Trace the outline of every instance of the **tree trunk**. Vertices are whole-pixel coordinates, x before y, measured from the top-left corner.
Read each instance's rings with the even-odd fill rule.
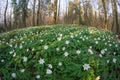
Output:
[[[83,25],[82,13],[82,9],[80,3],[79,4],[79,25]]]
[[[23,26],[21,27],[26,27],[26,12],[27,11],[23,10],[22,19]]]
[[[69,0],[66,0],[66,17],[64,19],[64,23],[68,24],[69,23],[68,20],[69,16],[68,18],[69,13],[68,9],[69,7],[68,3],[69,5]]]
[[[88,25],[89,25],[88,12],[87,4],[87,0],[84,1],[86,2],[83,2],[84,15],[84,21],[85,23],[83,24]]]
[[[41,0],[38,0],[38,5],[37,16],[37,25],[41,24],[39,23],[40,21],[40,4]]]
[[[116,0],[111,0],[112,6],[113,19],[113,24],[112,29],[113,27],[113,32],[119,33],[119,29],[118,16],[117,7]]]
[[[12,31],[12,8],[9,15],[9,26]]]
[[[7,24],[6,17],[8,5],[8,0],[6,0],[6,5],[4,15],[4,26],[6,29],[7,32]]]
[[[56,24],[57,20],[56,22],[57,18],[57,1],[59,0],[54,0],[54,13],[53,24]]]
[[[105,23],[103,24],[105,24],[104,27],[107,31],[108,27],[107,20],[107,15],[106,4],[106,0],[102,0],[102,1],[104,12]]]
[[[60,17],[60,6],[61,0],[59,0],[59,4],[58,11],[57,22],[58,23],[60,23],[59,19]]]
[[[23,6],[21,7],[22,13],[22,19],[23,27],[27,27],[26,21],[28,13],[27,14],[28,8],[28,4],[29,0],[21,0],[21,4],[18,6]]]
[[[35,26],[35,10],[36,0],[34,0],[33,5],[33,26]]]

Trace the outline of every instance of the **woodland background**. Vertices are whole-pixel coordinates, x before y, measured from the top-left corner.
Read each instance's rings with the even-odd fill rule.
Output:
[[[82,25],[95,27],[101,29],[101,28],[107,30],[111,31],[118,34],[120,33],[120,0],[1,0],[0,3],[0,33],[8,31],[15,29],[27,27],[32,26],[48,25],[61,24],[66,25],[64,24],[69,24]]]

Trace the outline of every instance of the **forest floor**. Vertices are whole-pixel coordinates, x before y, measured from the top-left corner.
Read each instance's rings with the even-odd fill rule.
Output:
[[[100,30],[97,29],[92,27],[76,26],[69,25],[67,26],[56,25],[54,26],[41,26],[26,28],[16,30],[1,34],[0,35],[0,79],[3,80],[11,80],[14,78],[17,80],[34,80],[38,79],[43,80],[93,80],[101,78],[101,80],[120,80],[120,41],[118,40],[118,36],[113,35],[113,33],[108,31]]]

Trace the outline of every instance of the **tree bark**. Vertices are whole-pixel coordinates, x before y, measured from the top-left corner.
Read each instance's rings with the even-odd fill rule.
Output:
[[[33,26],[35,26],[35,10],[36,0],[34,0],[33,5]]]
[[[24,12],[23,10],[22,19],[23,27],[26,27],[26,11]]]
[[[40,4],[41,0],[38,0],[38,5],[37,16],[37,25],[41,24],[39,23],[40,21]]]
[[[106,4],[106,0],[102,0],[102,1],[104,12],[105,23],[103,24],[105,24],[104,27],[107,31],[108,27],[107,20],[107,15]]]
[[[69,7],[68,3],[69,5],[69,0],[66,0],[66,17],[64,19],[64,23],[68,24],[69,23],[68,20],[69,16],[68,18],[69,13],[68,9]]]
[[[119,33],[119,27],[118,18],[117,5],[116,0],[111,0],[112,4],[112,8],[113,18],[113,27],[112,25],[113,29],[112,31],[118,33]]]
[[[7,31],[7,24],[6,17],[8,5],[8,0],[6,0],[6,5],[4,15],[4,26],[6,29]]]
[[[54,13],[53,24],[56,24],[57,20],[57,4],[58,0],[54,0]]]
[[[59,0],[59,4],[58,11],[57,22],[58,23],[60,23],[59,19],[60,17],[60,6],[61,0]]]

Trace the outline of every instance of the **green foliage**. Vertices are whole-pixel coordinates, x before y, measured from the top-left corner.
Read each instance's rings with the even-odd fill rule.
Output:
[[[102,30],[97,30],[96,28],[92,28],[73,26],[61,26],[57,25],[59,26],[45,26],[47,27],[40,26],[42,27],[27,28],[19,30],[15,30],[7,33],[1,34],[0,35],[0,79],[5,80],[10,80],[14,79],[19,80],[34,80],[38,79],[43,80],[95,80],[99,75],[101,79],[102,80],[119,80],[120,78],[120,60],[119,62],[120,56],[120,41],[118,41],[116,36],[115,36],[110,32],[106,32]]]

